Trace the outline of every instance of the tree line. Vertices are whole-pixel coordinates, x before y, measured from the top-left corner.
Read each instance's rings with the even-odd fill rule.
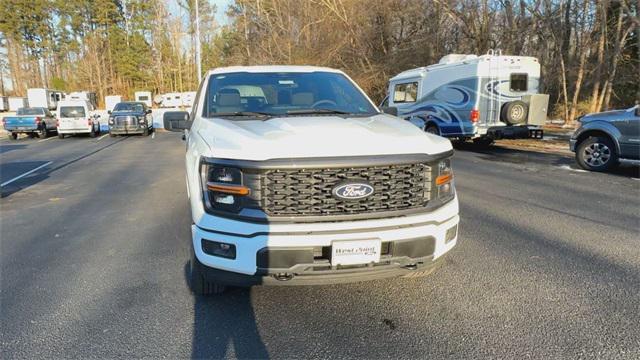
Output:
[[[640,97],[640,0],[235,0],[227,10],[228,24],[220,25],[215,22],[216,8],[207,0],[197,0],[199,5],[203,69],[232,65],[273,64],[304,64],[334,67],[344,70],[377,102],[385,96],[387,79],[404,70],[436,63],[443,56],[450,53],[484,54],[490,49],[501,49],[503,54],[538,57],[542,67],[541,91],[550,94],[553,116],[570,122],[583,113],[633,105]],[[0,39],[7,51],[0,59],[0,71],[10,78],[14,94],[23,95],[28,87],[49,87],[69,91],[84,89],[96,91],[100,99],[109,94],[131,95],[135,90],[150,90],[156,93],[195,90],[198,83],[195,62],[195,0],[178,0],[174,3],[158,0],[5,0],[0,8]]]

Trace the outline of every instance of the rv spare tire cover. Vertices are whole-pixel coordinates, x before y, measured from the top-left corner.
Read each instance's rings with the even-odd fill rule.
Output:
[[[528,106],[525,102],[518,100],[506,103],[502,106],[501,117],[502,121],[510,125],[516,125],[525,124],[527,120],[528,112]]]

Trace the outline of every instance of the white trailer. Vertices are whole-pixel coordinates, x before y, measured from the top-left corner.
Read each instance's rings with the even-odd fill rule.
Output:
[[[118,95],[110,95],[105,97],[105,109],[108,111],[112,111],[116,104],[122,102],[122,96]]]
[[[66,100],[70,100],[87,101],[92,105],[94,109],[97,108],[97,96],[95,92],[85,91],[79,91],[77,92],[72,92],[68,94],[65,98]]]
[[[172,92],[174,93],[169,93],[163,94],[163,96],[162,107],[169,108],[176,108],[182,106],[182,93],[176,92]]]
[[[196,91],[191,91],[189,92],[185,92],[181,93],[181,100],[182,104],[181,105],[188,108],[192,107],[195,100],[196,95]]]
[[[24,108],[29,107],[29,103],[27,98],[23,97],[9,97],[8,100],[9,107],[9,111],[16,111],[21,108]]]
[[[3,112],[9,111],[9,101],[7,96],[0,96],[0,111]]]
[[[58,102],[64,99],[64,93],[60,91],[56,90],[47,89],[41,88],[31,88],[27,90],[27,96],[28,102],[31,107],[42,107],[51,110],[56,110]]]
[[[539,137],[543,133],[539,127],[545,123],[547,113],[548,95],[539,94],[540,64],[536,58],[523,56],[504,56],[499,52],[491,51],[485,55],[451,54],[443,57],[437,64],[405,71],[390,79],[388,91],[389,96],[382,105],[397,108],[398,116],[403,117],[428,132],[452,138],[471,139],[486,143],[501,138],[527,138],[531,136]]]
[[[153,106],[152,105],[152,95],[150,91],[139,91],[134,93],[135,101],[146,103],[145,104],[149,107]]]

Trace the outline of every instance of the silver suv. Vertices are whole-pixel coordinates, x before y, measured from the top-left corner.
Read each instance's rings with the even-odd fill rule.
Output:
[[[640,165],[640,106],[636,106],[625,110],[617,110],[585,115],[577,120],[582,124],[575,132],[570,140],[570,150],[576,153],[576,162],[584,169],[594,171],[605,171],[618,164]]]

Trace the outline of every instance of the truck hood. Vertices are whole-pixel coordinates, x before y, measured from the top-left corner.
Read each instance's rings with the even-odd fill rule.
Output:
[[[279,117],[266,120],[251,120],[203,119],[201,127],[193,130],[210,146],[210,153],[202,155],[219,158],[261,160],[284,158],[356,156],[392,155],[397,154],[424,154],[433,155],[449,151],[453,147],[448,139],[426,133],[407,121],[385,114],[380,114],[369,117],[311,116]]]
[[[614,110],[596,113],[593,113],[582,116],[580,119],[581,122],[584,123],[596,120],[603,121],[610,121],[618,119],[627,116],[630,111],[632,112],[633,110],[628,109],[626,110]]]
[[[111,114],[111,116],[144,116],[146,113],[142,111],[113,111]]]

